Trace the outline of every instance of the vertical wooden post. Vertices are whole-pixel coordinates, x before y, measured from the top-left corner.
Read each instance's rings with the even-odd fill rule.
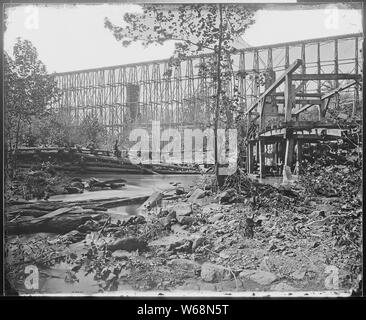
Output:
[[[247,161],[247,166],[248,174],[251,174],[253,172],[254,166],[254,162],[253,147],[254,147],[252,142],[249,142],[248,144]]]
[[[292,78],[290,74],[287,74],[285,78],[284,101],[285,99],[285,122],[287,122],[291,121],[291,113],[293,101],[292,88],[292,83],[291,78]]]
[[[356,85],[354,87],[354,98],[352,114],[354,116],[359,108],[359,85],[357,82]],[[358,37],[356,37],[355,40],[355,74],[358,74],[359,69],[359,65],[358,58],[359,57],[358,50],[359,50],[358,45]]]
[[[289,66],[289,46],[286,46],[285,49],[285,68],[287,69]]]
[[[259,102],[258,106],[259,108],[259,130],[260,132],[263,128],[264,130],[265,120],[265,111],[264,109],[266,105],[265,100],[266,99],[261,99]]]
[[[274,161],[276,165],[278,165],[279,155],[279,144],[277,141],[274,145]]]
[[[261,179],[265,178],[265,147],[264,140],[259,139],[261,140],[258,141],[259,151],[259,165],[260,177]]]
[[[324,120],[325,112],[326,103],[327,103],[324,99],[318,107],[318,120],[320,121]]]
[[[288,134],[286,134],[286,146],[284,163],[283,170],[283,176],[284,180],[290,180],[291,178],[291,166],[293,161],[294,143],[294,139],[292,135],[292,133]]]
[[[299,174],[301,171],[302,157],[302,153],[303,147],[302,149],[303,144],[302,140],[298,139],[297,142],[297,160],[299,168]]]
[[[338,56],[338,41],[336,38],[334,41],[334,73],[337,74],[339,73]],[[337,80],[335,80],[335,87],[337,88],[339,85],[339,81]]]
[[[318,42],[317,45],[317,73],[320,74],[321,74],[321,67],[320,50],[320,42]],[[321,91],[321,80],[318,80],[318,92],[320,95]]]
[[[245,69],[245,52],[241,52],[240,57],[239,65],[239,69],[240,73],[239,80],[240,86],[239,84],[240,100],[240,107],[243,112],[247,110],[246,91],[246,77],[244,77]],[[245,97],[244,99],[242,98]]]
[[[301,70],[302,74],[305,74],[306,72],[306,50],[305,52],[306,46],[305,48],[305,43],[302,43],[301,48],[301,52],[302,66]]]

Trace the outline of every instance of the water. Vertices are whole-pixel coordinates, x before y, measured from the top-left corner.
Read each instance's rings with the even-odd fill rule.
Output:
[[[195,185],[200,177],[200,175],[145,175],[127,174],[123,175],[109,174],[96,174],[92,176],[101,180],[117,179],[121,178],[126,180],[125,186],[118,190],[108,190],[94,191],[90,192],[85,190],[83,194],[57,195],[50,197],[50,200],[73,201],[96,199],[107,199],[117,197],[122,197],[131,198],[144,196],[148,196],[156,191],[160,191],[160,192],[174,188],[170,182],[179,183],[181,187],[188,188]],[[87,180],[91,178],[91,175],[77,175],[81,178]]]
[[[94,177],[102,181],[121,178],[126,180],[125,186],[118,190],[111,190],[89,191],[85,190],[83,194],[77,194],[57,195],[50,197],[49,201],[77,201],[95,199],[108,199],[117,197],[122,198],[132,198],[148,196],[157,191],[162,192],[168,190],[173,190],[176,188],[170,183],[178,183],[187,190],[192,186],[196,185],[201,175],[184,175],[180,174],[176,175],[142,175],[131,174],[127,175],[105,174],[95,174]],[[113,220],[138,214],[138,209],[142,203],[136,203],[108,209],[108,212],[111,216]],[[77,175],[84,180],[89,180],[92,176],[90,175]]]

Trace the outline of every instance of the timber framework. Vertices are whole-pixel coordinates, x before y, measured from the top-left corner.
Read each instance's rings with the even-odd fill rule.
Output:
[[[86,115],[90,113],[97,116],[112,135],[126,133],[135,126],[141,127],[149,124],[153,120],[159,120],[162,125],[175,127],[184,126],[192,126],[212,120],[213,116],[210,106],[211,97],[216,93],[211,78],[200,74],[198,66],[207,60],[208,55],[191,56],[183,61],[163,60],[62,73],[56,74],[57,83],[62,92],[62,98],[53,106],[68,115],[75,124],[79,124]],[[252,106],[274,80],[279,78],[297,58],[302,60],[301,67],[295,71],[304,74],[361,74],[361,56],[362,34],[349,34],[340,36],[314,39],[243,49],[232,55],[233,69],[231,83],[228,87],[229,95],[234,95],[234,86],[238,91],[239,107],[243,112]],[[295,90],[304,94],[311,93],[323,94],[348,80],[344,78],[314,77],[310,80],[303,80]],[[268,76],[265,84],[258,85],[258,75],[264,71]],[[355,107],[359,96],[359,88],[355,85]],[[297,74],[293,81],[299,81]]]

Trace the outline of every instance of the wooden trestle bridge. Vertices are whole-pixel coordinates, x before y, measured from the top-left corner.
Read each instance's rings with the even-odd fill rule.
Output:
[[[334,130],[339,128],[327,120],[326,114],[330,105],[339,101],[340,94],[349,97],[355,113],[360,107],[362,53],[361,53],[363,34],[349,34],[338,36],[298,41],[243,49],[232,55],[232,78],[228,89],[231,96],[237,94],[240,113],[244,114],[248,123],[248,128],[256,127],[255,134],[248,133],[250,140],[247,150],[247,168],[249,173],[253,172],[255,161],[259,163],[261,176],[264,176],[265,159],[272,152],[274,162],[281,161],[284,167],[292,168],[293,160],[293,149],[296,144],[298,158],[301,158],[301,143],[306,142],[317,141],[321,135],[331,139],[340,134]],[[208,76],[200,74],[198,66],[207,60],[208,55],[191,56],[183,61],[162,60],[56,74],[58,85],[62,92],[62,97],[53,107],[68,116],[75,125],[79,124],[87,114],[97,115],[113,137],[125,136],[134,127],[151,127],[151,120],[159,120],[163,127],[187,128],[209,123],[214,118],[210,105],[214,93],[213,79]],[[269,76],[263,85],[258,83],[256,76],[263,72]]]

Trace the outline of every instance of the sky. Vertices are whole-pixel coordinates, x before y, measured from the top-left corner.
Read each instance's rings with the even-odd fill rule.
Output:
[[[113,23],[121,25],[123,14],[127,12],[139,12],[140,6],[127,4],[103,4],[99,5],[63,5],[21,6],[7,9],[7,29],[4,35],[4,49],[11,54],[13,45],[18,37],[30,40],[37,49],[41,60],[46,65],[48,72],[63,72],[140,62],[170,58],[174,49],[174,43],[168,43],[162,46],[154,45],[144,49],[139,43],[134,44],[128,48],[123,47],[104,26],[104,18],[108,17]],[[338,9],[331,5],[325,8],[310,10],[260,10],[256,12],[255,23],[245,32],[244,40],[252,46],[256,46],[291,41],[345,34],[362,32],[361,10],[349,9]]]

